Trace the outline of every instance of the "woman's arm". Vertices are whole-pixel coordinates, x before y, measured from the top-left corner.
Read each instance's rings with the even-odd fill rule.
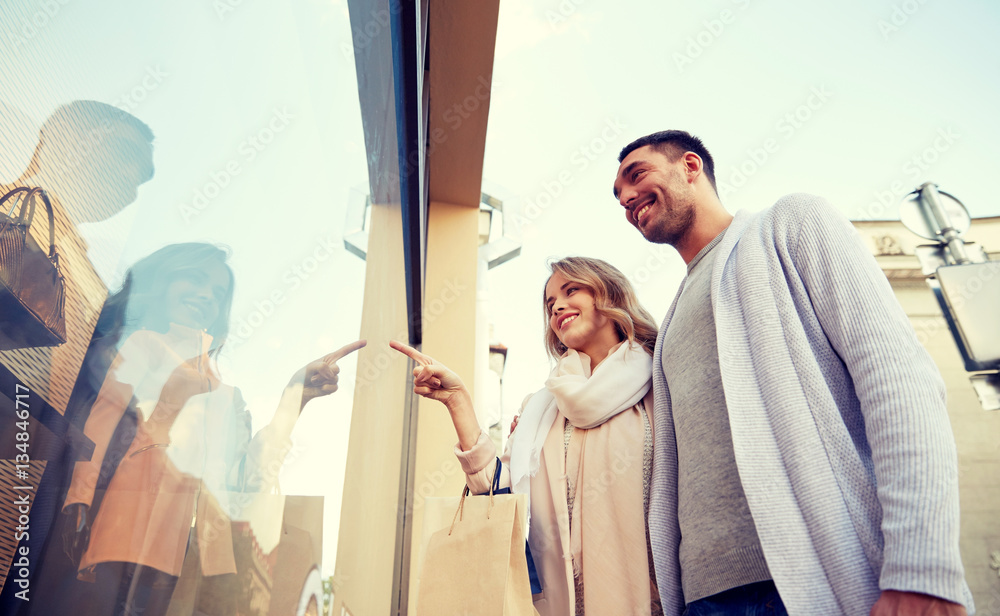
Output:
[[[455,454],[459,461],[462,470],[467,476],[466,484],[474,494],[481,494],[488,493],[492,483],[500,490],[511,487],[509,468],[509,447],[500,459],[500,477],[498,482],[493,481],[497,463],[496,449],[492,440],[487,433],[483,430],[474,446],[465,451],[455,448]]]
[[[63,505],[64,510],[75,504],[90,506],[93,502],[103,463],[119,422],[130,404],[134,392],[143,378],[152,368],[151,356],[158,353],[155,340],[150,340],[148,336],[133,334],[123,345],[119,353],[113,359],[87,417],[83,432],[94,444],[94,450],[89,460],[78,461],[74,464],[70,486]]]
[[[453,397],[446,404],[457,433],[462,451],[468,451],[476,444],[482,431],[478,423],[470,395],[463,385],[462,390]]]
[[[277,482],[277,477],[284,459],[291,447],[291,433],[304,407],[312,400],[334,393],[338,389],[339,369],[337,362],[349,354],[366,346],[366,340],[362,339],[348,344],[337,350],[309,363],[294,374],[282,392],[275,412],[270,422],[254,436],[248,448],[247,459],[244,472],[246,476],[244,483],[247,491],[269,491]]]
[[[459,439],[455,452],[463,471],[467,476],[467,484],[473,493],[480,494],[489,492],[497,464],[496,447],[485,431],[479,426],[468,390],[458,375],[432,358],[403,343],[391,341],[389,346],[411,358],[419,365],[414,370],[414,392],[424,397],[442,402],[448,410]],[[510,488],[509,464],[509,446],[500,459],[501,465],[499,488]]]

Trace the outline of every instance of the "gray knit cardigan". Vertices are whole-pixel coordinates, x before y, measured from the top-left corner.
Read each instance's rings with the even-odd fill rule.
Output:
[[[790,615],[868,615],[882,588],[919,592],[965,604],[971,615],[973,608],[960,557],[957,455],[945,404],[945,389],[937,368],[918,341],[885,276],[851,224],[817,196],[794,193],[760,213],[738,213],[722,241],[712,275],[711,299],[715,314],[720,365],[740,477],[770,571]],[[658,586],[665,614],[680,614],[684,604],[678,560],[677,461],[670,402],[660,354],[686,352],[683,348],[663,349],[663,335],[673,313],[672,306],[662,325],[654,353],[655,449],[649,528]]]

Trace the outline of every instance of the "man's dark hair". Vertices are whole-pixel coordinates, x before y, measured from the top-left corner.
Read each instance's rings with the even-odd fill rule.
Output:
[[[645,146],[650,146],[668,157],[671,162],[675,161],[686,152],[694,152],[702,159],[705,172],[713,188],[717,192],[713,158],[699,138],[681,130],[666,130],[647,135],[636,139],[621,150],[618,159],[620,164],[632,151]]]
[[[78,136],[92,134],[99,137],[107,133],[114,127],[119,125],[129,127],[136,131],[140,137],[149,142],[154,141],[154,135],[149,126],[130,113],[114,106],[96,101],[86,100],[77,100],[61,106],[53,112],[43,125],[41,130],[43,134],[47,131],[66,132],[73,132]]]

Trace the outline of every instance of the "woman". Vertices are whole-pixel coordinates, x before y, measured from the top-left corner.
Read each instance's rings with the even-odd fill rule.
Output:
[[[228,254],[213,245],[195,243],[168,245],[135,264],[127,274],[121,291],[107,300],[89,356],[86,377],[94,379],[107,373],[95,395],[83,432],[96,444],[89,460],[76,463],[64,507],[70,522],[64,539],[68,551],[78,562],[80,580],[95,582],[86,592],[87,614],[165,614],[189,549],[197,547],[202,577],[232,586],[236,571],[229,516],[244,513],[249,506],[247,499],[229,499],[233,492],[267,492],[275,485],[281,462],[290,445],[289,435],[300,412],[309,400],[337,390],[337,359],[366,344],[361,340],[305,366],[288,382],[271,422],[251,438],[250,415],[238,390],[224,383],[214,361],[227,336],[233,293],[233,274],[226,262]],[[134,437],[121,439],[120,420],[134,413]],[[110,465],[106,464],[116,444],[126,451]]]
[[[542,616],[659,613],[645,524],[652,456],[652,423],[651,356],[658,331],[651,317],[639,304],[628,280],[615,267],[596,259],[573,257],[554,262],[543,294],[546,350],[557,363],[543,389],[527,399],[500,463],[500,486],[529,495],[529,545],[543,589],[534,606]],[[497,465],[495,446],[477,422],[468,391],[456,373],[406,345],[392,341],[391,346],[413,358],[419,365],[414,371],[414,393],[445,403],[460,438],[456,452],[473,493],[487,493]]]

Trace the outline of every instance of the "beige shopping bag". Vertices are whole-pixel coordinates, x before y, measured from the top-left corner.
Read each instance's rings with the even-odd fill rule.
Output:
[[[538,616],[533,606],[526,561],[524,528],[525,500],[523,495],[493,495],[469,496],[466,489],[450,525],[434,533],[427,542],[419,584],[416,611],[417,616]]]

